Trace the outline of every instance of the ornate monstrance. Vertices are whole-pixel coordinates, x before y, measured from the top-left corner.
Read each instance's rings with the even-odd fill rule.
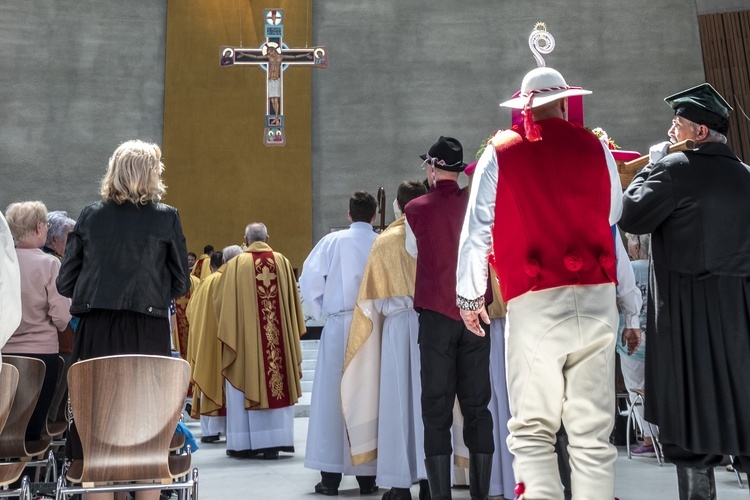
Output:
[[[258,48],[249,48],[222,46],[220,50],[220,63],[222,67],[246,65],[256,65],[266,72],[266,84],[267,92],[264,137],[263,141],[266,146],[283,146],[286,142],[284,131],[283,84],[283,72],[290,66],[309,66],[319,68],[327,68],[327,50],[325,46],[321,46],[306,48],[289,48],[283,41],[283,9],[264,10],[265,20],[265,33],[266,41]]]

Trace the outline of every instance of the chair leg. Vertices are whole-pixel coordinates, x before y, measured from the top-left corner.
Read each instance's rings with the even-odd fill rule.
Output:
[[[730,462],[732,465],[732,470],[733,468],[738,483],[738,487],[741,489],[744,487],[743,482],[741,475],[741,474],[734,466],[734,456],[730,455],[729,454]],[[750,485],[750,475],[748,480]]]
[[[633,414],[635,408],[638,404],[642,404],[642,399],[640,395],[636,395],[636,396],[631,403],[628,410],[626,428],[626,446],[628,453],[628,459],[632,459],[631,444],[630,434],[631,430],[631,426],[635,425]]]
[[[659,466],[664,466],[664,459],[663,450],[660,442],[658,438],[658,434],[655,430],[655,427],[658,431],[658,427],[655,426],[648,422],[645,422],[648,426],[651,433],[652,441],[654,447],[657,460]]]
[[[32,500],[31,492],[31,488],[28,476],[23,476],[21,486],[21,494],[19,498],[26,500]]]
[[[194,468],[192,472],[193,487],[192,491],[191,500],[198,500],[198,469]]]

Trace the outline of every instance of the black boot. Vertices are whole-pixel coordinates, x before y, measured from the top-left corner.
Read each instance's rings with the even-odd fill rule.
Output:
[[[356,476],[356,479],[359,485],[360,489],[360,495],[369,495],[377,492],[379,488],[376,484],[376,476]]]
[[[490,481],[493,454],[488,454],[472,453],[470,456],[470,470],[469,474],[470,482],[470,494],[472,500],[487,500],[489,495]]]
[[[571,479],[570,456],[568,450],[568,437],[563,426],[556,435],[557,439],[554,447],[557,455],[557,460],[559,473],[564,492],[564,500],[571,500],[572,496],[571,483]]]
[[[409,488],[398,488],[394,487],[389,490],[382,496],[382,500],[412,500],[411,493]]]
[[[700,468],[688,466],[683,466],[677,465],[679,500],[716,500],[716,492],[713,468]]]
[[[419,481],[419,500],[431,500],[431,498],[428,480],[424,479]]]
[[[436,455],[425,458],[425,466],[428,478],[431,500],[451,500],[451,475],[452,471],[450,455]]]

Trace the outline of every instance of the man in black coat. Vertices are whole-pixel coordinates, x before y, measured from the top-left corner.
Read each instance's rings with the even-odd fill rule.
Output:
[[[692,138],[696,145],[696,150],[665,155],[667,144],[651,147],[651,162],[636,176],[623,197],[623,214],[619,224],[624,231],[637,234],[653,233],[649,286],[648,317],[649,345],[646,356],[646,420],[658,424],[666,458],[677,466],[680,499],[716,499],[713,470],[724,454],[736,456],[735,467],[747,472],[750,468],[750,371],[747,366],[750,355],[750,179],[750,167],[740,161],[726,144],[730,106],[709,84],[702,84],[664,99],[676,111],[669,133],[672,143]]]

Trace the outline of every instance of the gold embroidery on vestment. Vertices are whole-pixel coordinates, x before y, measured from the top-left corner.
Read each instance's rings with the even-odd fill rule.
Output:
[[[271,391],[271,396],[277,399],[285,398],[284,389],[284,378],[281,372],[282,362],[280,343],[279,317],[276,308],[276,300],[278,293],[278,286],[271,283],[278,277],[275,273],[276,267],[274,259],[270,258],[265,259],[259,258],[254,260],[258,293],[261,300],[262,307],[261,311],[264,321],[263,333],[268,341],[268,347],[265,351],[267,366],[268,385]]]

